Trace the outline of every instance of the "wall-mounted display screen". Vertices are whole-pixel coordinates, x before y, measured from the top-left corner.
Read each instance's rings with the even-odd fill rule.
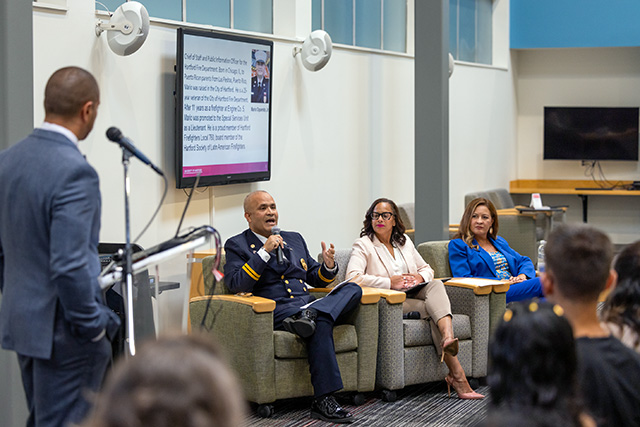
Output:
[[[269,180],[271,171],[271,114],[273,42],[259,39],[213,32],[179,28],[177,41],[176,82],[176,178],[177,188],[185,188],[194,185],[196,176],[200,174],[199,186],[206,186],[255,181]]]
[[[620,160],[637,161],[639,148],[639,107],[544,107],[544,159],[595,160]]]

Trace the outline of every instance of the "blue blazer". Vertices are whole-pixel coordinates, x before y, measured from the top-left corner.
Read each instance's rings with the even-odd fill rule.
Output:
[[[449,261],[452,274],[455,277],[477,277],[482,278],[497,279],[497,276],[493,260],[488,252],[481,248],[473,249],[466,244],[462,239],[455,239],[450,241],[448,246],[449,254]],[[498,236],[495,240],[490,238],[491,241],[495,248],[504,255],[507,260],[512,277],[523,273],[529,279],[537,277],[535,271],[532,261],[528,257],[521,255],[509,247],[508,243],[503,238]],[[475,238],[472,244],[477,245]]]
[[[37,128],[29,137],[0,153],[0,290],[3,294],[0,309],[0,334],[3,348],[13,350],[24,356],[49,359],[52,351],[56,313],[60,311],[69,325],[70,332],[77,341],[88,342],[106,329],[109,336],[114,335],[119,323],[118,317],[105,305],[97,279],[101,267],[97,251],[101,213],[98,175],[84,158],[74,143],[61,134]]]

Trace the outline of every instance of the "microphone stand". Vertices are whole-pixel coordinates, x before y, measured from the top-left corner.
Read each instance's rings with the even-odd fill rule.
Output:
[[[129,356],[134,356],[136,351],[135,346],[134,330],[133,307],[133,279],[132,256],[132,250],[130,238],[130,217],[129,202],[130,194],[129,159],[133,154],[127,149],[122,146],[122,161],[124,172],[125,216],[125,234],[126,238],[124,258],[125,256],[125,268],[123,276],[124,280],[122,282],[123,292],[126,297],[126,334],[125,338],[128,343],[129,351]]]

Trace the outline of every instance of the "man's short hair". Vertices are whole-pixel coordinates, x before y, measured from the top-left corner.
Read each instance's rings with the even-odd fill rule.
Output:
[[[66,67],[60,69],[53,73],[49,79],[45,88],[45,98],[44,103],[45,113],[63,117],[71,117],[78,113],[83,105],[88,101],[99,102],[99,88],[97,82],[91,73],[79,67]]]
[[[252,200],[253,196],[259,193],[265,193],[269,194],[267,191],[263,190],[255,190],[248,194],[245,198],[243,204],[244,211],[245,213],[249,213],[251,198]]]
[[[584,225],[562,225],[552,232],[545,247],[545,258],[547,271],[552,275],[556,288],[564,297],[582,301],[594,301],[604,289],[610,272],[613,255],[613,248],[610,240],[604,233],[590,226]]]

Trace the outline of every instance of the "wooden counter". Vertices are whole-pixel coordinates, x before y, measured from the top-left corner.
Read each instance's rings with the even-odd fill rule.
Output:
[[[587,223],[588,200],[588,196],[640,196],[640,190],[626,190],[625,187],[629,187],[634,181],[610,181],[618,186],[614,189],[601,189],[596,181],[590,180],[515,180],[510,182],[510,193],[515,194],[529,194],[533,193],[565,195],[577,195],[582,199],[583,217],[583,222]]]

